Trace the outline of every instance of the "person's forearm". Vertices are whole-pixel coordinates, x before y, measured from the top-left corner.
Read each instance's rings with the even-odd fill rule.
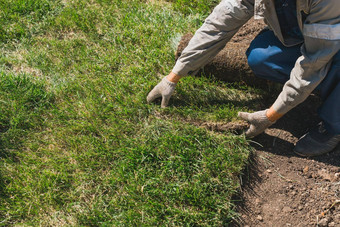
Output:
[[[170,72],[170,73],[167,77],[167,78],[170,82],[177,83],[178,83],[178,81],[183,77],[181,76],[180,76],[172,72]]]
[[[217,55],[220,50],[224,48],[226,44],[234,35],[253,15],[254,9],[252,4],[253,0],[245,0],[241,1],[221,1],[220,3],[213,11],[202,26],[197,30],[186,48],[182,52],[175,65],[172,70],[175,74],[183,76],[192,75],[209,62],[213,57]]]

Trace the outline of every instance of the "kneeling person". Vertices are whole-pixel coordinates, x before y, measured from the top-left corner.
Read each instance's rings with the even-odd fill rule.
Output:
[[[323,103],[319,110],[319,115],[322,121],[299,140],[294,150],[298,154],[302,156],[314,156],[324,154],[333,150],[340,141],[340,13],[339,8],[340,4],[338,0],[223,0],[214,10],[202,26],[195,34],[176,63],[171,73],[163,79],[148,95],[147,101],[150,102],[157,98],[162,97],[162,107],[166,107],[178,81],[183,77],[189,75],[202,67],[219,52],[239,29],[244,24],[253,16],[257,19],[265,19],[270,28],[261,32],[252,42],[247,52],[248,63],[256,76],[284,84],[283,90],[269,109],[251,113],[240,112],[238,116],[250,123],[250,127],[246,132],[246,136],[255,137],[261,133],[290,110],[302,102],[316,89],[320,92]]]

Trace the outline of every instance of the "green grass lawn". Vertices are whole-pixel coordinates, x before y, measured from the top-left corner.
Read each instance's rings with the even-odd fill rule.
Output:
[[[261,96],[261,92],[239,86],[233,86],[204,77],[186,78],[180,82],[168,109],[161,109],[158,104],[146,105],[146,95],[174,65],[174,51],[182,34],[195,31],[217,1],[107,0],[24,0],[0,0],[0,225],[49,225],[53,226],[142,225],[148,226],[161,225],[189,226],[194,225],[227,225],[236,215],[231,197],[239,187],[238,178],[247,160],[250,148],[245,138],[228,133],[213,132],[187,123],[193,120],[216,122],[228,122],[236,120],[236,113],[240,110],[253,110],[254,106],[243,104],[255,102]]]

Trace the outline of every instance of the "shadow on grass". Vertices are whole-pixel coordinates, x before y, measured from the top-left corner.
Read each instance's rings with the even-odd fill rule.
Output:
[[[237,82],[226,82],[214,77],[208,77],[208,81],[216,83],[216,86],[212,85],[207,86],[203,83],[187,84],[190,88],[179,88],[175,90],[177,94],[170,99],[169,105],[175,107],[186,107],[191,106],[200,108],[202,107],[224,105],[233,106],[241,108],[247,107],[249,109],[254,109],[254,110],[266,108],[272,104],[282,89],[282,85],[276,83],[265,81],[261,86],[253,85]],[[223,87],[219,87],[219,83],[223,83]],[[161,98],[156,101],[160,103]],[[204,76],[196,76],[200,78]]]

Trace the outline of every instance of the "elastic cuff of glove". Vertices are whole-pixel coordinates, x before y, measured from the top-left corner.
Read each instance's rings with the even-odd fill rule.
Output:
[[[164,77],[163,80],[168,86],[172,87],[176,87],[177,83],[172,82],[167,79],[167,77]]]
[[[265,112],[264,116],[267,121],[272,124],[276,123],[276,121],[273,121],[269,120],[268,116],[267,118],[267,113],[269,109],[266,109]]]

